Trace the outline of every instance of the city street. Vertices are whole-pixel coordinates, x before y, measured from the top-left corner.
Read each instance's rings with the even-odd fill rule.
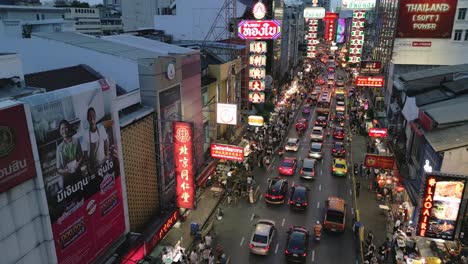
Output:
[[[289,187],[296,185],[303,185],[309,187],[309,205],[305,212],[291,210],[287,204],[277,205],[270,205],[266,203],[263,197],[267,187],[267,178],[278,176],[278,168],[280,160],[277,156],[268,169],[255,169],[254,178],[261,187],[261,198],[253,205],[242,199],[237,205],[223,205],[225,216],[221,221],[216,221],[215,230],[218,242],[223,245],[224,249],[231,257],[232,263],[286,263],[284,252],[286,245],[287,231],[290,226],[295,225],[307,228],[311,235],[307,259],[307,263],[355,263],[355,243],[352,230],[353,206],[351,181],[349,176],[345,178],[332,176],[331,171],[332,162],[331,151],[333,140],[331,135],[325,139],[323,146],[323,159],[316,168],[316,180],[305,180],[300,178],[298,169],[294,176],[283,176],[289,178]],[[325,212],[325,200],[330,196],[338,196],[344,198],[347,204],[346,227],[345,233],[322,232],[322,240],[318,243],[313,240],[313,226],[318,219],[322,224]],[[249,243],[256,220],[265,218],[276,221],[277,232],[268,256],[257,256],[249,252]],[[289,151],[285,156],[297,157],[299,164],[299,169],[302,163],[301,159],[306,158],[310,147],[309,135],[316,117],[315,108],[311,108],[313,111],[309,118],[309,125],[307,131],[300,140],[300,147],[297,153]],[[288,137],[297,137],[294,126],[296,119],[302,117],[302,108],[299,112],[288,133]],[[333,97],[331,109],[333,114],[335,105],[335,100]],[[348,164],[348,175],[351,168]],[[343,76],[342,72],[337,73]]]

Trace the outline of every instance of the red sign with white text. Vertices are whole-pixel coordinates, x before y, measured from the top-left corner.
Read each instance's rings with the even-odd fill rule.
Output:
[[[324,16],[323,20],[328,20],[333,19],[331,20],[338,19],[339,13],[330,12],[326,12],[325,17]]]
[[[335,39],[335,21],[334,19],[330,19],[325,21],[326,25],[326,29],[325,38],[326,40],[330,40],[331,41]]]
[[[387,137],[387,128],[370,128],[368,133],[370,137],[385,138]]]
[[[274,39],[278,38],[281,33],[281,23],[277,20],[242,20],[238,25],[238,36],[242,39]]]
[[[358,76],[356,79],[356,86],[363,87],[361,86],[378,87],[383,87],[384,85],[384,77],[382,76],[372,76],[374,77],[366,76]]]
[[[210,149],[210,153],[212,158],[216,158],[235,161],[243,161],[244,159],[244,148],[232,145],[216,144],[212,143]]]
[[[396,38],[451,38],[453,24],[457,6],[457,0],[401,0],[400,2],[399,15]]]
[[[0,180],[0,193],[4,192],[23,182],[36,176],[36,172],[27,122],[24,107],[24,105],[17,105],[0,110]]]
[[[195,197],[193,167],[193,135],[192,124],[185,122],[174,122],[173,125],[174,158],[175,165],[176,187],[176,203],[179,208],[194,209],[194,195]]]
[[[394,165],[394,157],[392,156],[383,156],[372,154],[366,154],[365,159],[365,165],[366,167],[377,168],[388,169],[392,169]]]

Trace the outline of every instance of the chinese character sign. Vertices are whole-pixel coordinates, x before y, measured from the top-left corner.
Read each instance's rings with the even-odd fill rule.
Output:
[[[176,188],[176,203],[179,208],[194,209],[194,201],[195,195],[193,173],[193,135],[192,124],[185,122],[173,122],[173,129],[174,154],[175,162]]]
[[[361,59],[362,50],[364,42],[364,35],[365,13],[367,12],[361,11],[354,11],[353,13],[351,33],[350,41],[349,56],[349,63],[360,63]]]
[[[250,77],[249,86],[249,102],[254,103],[264,103],[264,96],[262,97],[261,95],[265,89],[265,85],[266,69],[265,70],[266,62],[266,58],[265,54],[267,50],[267,43],[264,41],[252,41],[249,45],[250,49],[250,53],[249,62],[250,66],[249,71],[249,79]]]
[[[306,19],[306,20],[308,27],[308,32],[305,36],[305,38],[307,45],[307,57],[310,58],[314,58],[316,55],[316,45],[319,43],[317,34],[318,28],[318,19]]]

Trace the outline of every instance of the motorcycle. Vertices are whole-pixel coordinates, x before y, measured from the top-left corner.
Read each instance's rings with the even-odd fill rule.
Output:
[[[317,243],[318,242],[321,240],[322,226],[320,225],[315,225],[313,229],[314,231],[314,239]]]
[[[278,154],[280,158],[281,157],[283,156],[285,151],[284,152],[284,148],[280,147],[278,150]]]

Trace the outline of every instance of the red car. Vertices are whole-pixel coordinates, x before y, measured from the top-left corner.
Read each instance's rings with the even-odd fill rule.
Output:
[[[298,131],[302,128],[303,129],[307,129],[308,124],[308,120],[304,118],[299,118],[297,122],[295,128],[296,126],[296,131]]]
[[[325,80],[321,79],[317,79],[316,82],[317,84],[322,85],[325,83]]]
[[[343,140],[345,136],[345,131],[343,127],[339,127],[339,126],[334,129],[333,138],[338,139],[339,139]]]
[[[326,127],[327,125],[327,118],[324,116],[317,116],[315,123],[315,127],[316,126]]]
[[[345,150],[344,143],[341,141],[335,141],[332,150],[332,155],[335,157],[344,157],[346,153],[346,148]]]
[[[279,173],[282,175],[293,176],[295,173],[297,165],[297,160],[296,158],[286,157],[281,162],[279,167],[278,168]]]

